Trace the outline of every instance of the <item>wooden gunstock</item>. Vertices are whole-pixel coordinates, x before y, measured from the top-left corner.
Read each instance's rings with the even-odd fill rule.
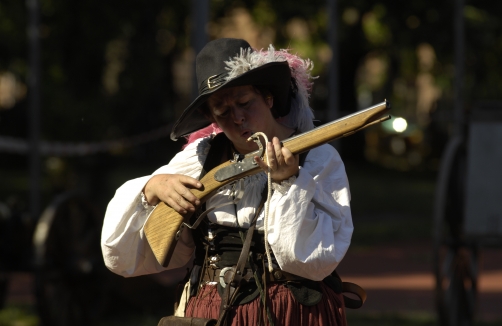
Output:
[[[287,148],[294,154],[299,154],[306,151],[339,138],[347,136],[374,124],[390,119],[390,115],[384,115],[390,108],[390,104],[386,101],[371,107],[318,127],[312,130],[293,137],[283,141],[283,146]],[[145,223],[144,230],[147,240],[157,260],[162,266],[167,267],[176,246],[176,235],[183,221],[184,217],[161,201],[153,211]],[[207,196],[217,189],[229,183],[247,176],[255,174],[262,170],[258,166],[252,169],[238,174],[221,182],[214,179],[214,175],[217,171],[234,163],[231,160],[216,167],[207,173],[200,181],[203,185],[202,190],[192,189],[191,192],[203,202],[207,199]],[[255,155],[252,153],[245,156]]]

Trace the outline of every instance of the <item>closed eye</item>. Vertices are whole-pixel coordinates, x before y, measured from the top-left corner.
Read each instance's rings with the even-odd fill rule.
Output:
[[[229,115],[229,111],[231,110],[225,110],[225,111],[215,114],[219,117],[224,118],[228,116]]]

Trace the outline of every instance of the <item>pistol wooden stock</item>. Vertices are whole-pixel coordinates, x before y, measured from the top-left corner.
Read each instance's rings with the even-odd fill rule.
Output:
[[[312,130],[293,137],[283,141],[283,146],[287,148],[294,154],[299,154],[326,143],[352,134],[369,126],[389,119],[390,115],[386,114],[390,108],[390,104],[385,101],[371,107],[318,127]],[[147,240],[157,260],[162,266],[167,267],[175,248],[177,242],[176,235],[183,221],[184,217],[161,201],[153,211],[145,223],[144,230]],[[203,202],[207,199],[208,195],[217,189],[229,183],[247,176],[257,173],[261,170],[258,166],[252,169],[238,174],[221,182],[214,179],[214,175],[217,171],[234,163],[231,160],[216,167],[207,173],[200,181],[203,185],[202,190],[192,189],[191,192]]]

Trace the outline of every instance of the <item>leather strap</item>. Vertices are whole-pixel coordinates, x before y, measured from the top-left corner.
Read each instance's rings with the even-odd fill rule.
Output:
[[[163,317],[159,322],[157,326],[211,326],[216,325],[216,320],[214,319],[198,318],[188,317],[166,316],[168,317]]]
[[[217,326],[220,326],[224,320],[227,312],[230,307],[236,292],[240,287],[241,283],[244,279],[242,276],[243,271],[246,264],[251,246],[251,242],[256,225],[257,218],[265,203],[267,196],[267,186],[262,193],[262,198],[252,222],[248,230],[237,264],[233,270],[228,272],[229,273],[230,281],[225,288],[222,298],[221,297],[220,315],[218,319]]]
[[[228,151],[230,147],[229,148],[230,141],[223,132],[216,135],[210,142],[211,146],[208,153],[199,177],[199,181],[209,171],[220,164],[222,159],[222,154]],[[227,153],[227,156],[231,157],[230,153]]]
[[[345,307],[352,309],[356,309],[361,308],[365,301],[366,301],[367,295],[364,289],[358,285],[354,283],[346,282],[342,282],[342,293],[350,293],[357,296],[360,299],[353,299],[345,295],[343,295]]]
[[[207,272],[203,273],[202,281],[209,282],[222,282],[222,279],[225,285],[231,282],[230,276],[234,273],[230,273],[227,268],[219,269],[221,268],[215,269],[208,268]],[[306,279],[300,276],[283,271],[279,269],[275,269],[273,273],[271,273],[265,268],[264,274],[266,281],[271,282],[301,281]],[[247,281],[254,280],[254,271],[250,268],[245,268],[241,275],[244,280]],[[222,270],[224,274],[221,275]]]

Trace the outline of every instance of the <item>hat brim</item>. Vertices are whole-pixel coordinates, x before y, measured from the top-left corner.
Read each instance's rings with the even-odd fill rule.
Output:
[[[201,94],[184,110],[182,114],[175,123],[170,136],[172,140],[176,140],[181,137],[186,136],[194,132],[207,126],[211,123],[198,109],[211,95],[220,90],[231,87],[248,85],[265,87],[271,92],[274,98],[274,108],[283,108],[283,112],[288,113],[287,109],[291,79],[291,73],[287,61],[282,62],[271,62],[255,68],[239,76],[224,83],[218,87]]]

